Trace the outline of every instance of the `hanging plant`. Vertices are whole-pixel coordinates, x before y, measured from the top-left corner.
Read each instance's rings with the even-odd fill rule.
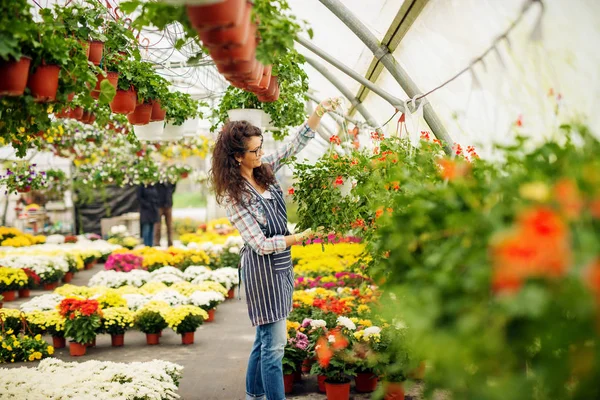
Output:
[[[23,193],[47,187],[45,172],[38,172],[35,164],[30,164],[24,163],[13,163],[11,167],[7,168],[1,176],[0,174],[0,185],[5,186],[6,188],[5,194],[12,192],[19,192]]]
[[[166,110],[166,121],[174,125],[182,125],[187,119],[202,118],[203,115],[199,109],[201,107],[208,107],[207,103],[194,100],[189,94],[178,92],[168,92],[161,100],[162,107]]]

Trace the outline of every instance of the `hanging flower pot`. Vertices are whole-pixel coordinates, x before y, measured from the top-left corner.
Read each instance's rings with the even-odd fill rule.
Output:
[[[120,347],[124,346],[124,334],[117,335],[115,334],[116,335],[111,335],[111,343],[112,347]]]
[[[159,343],[159,333],[147,333],[146,335],[147,345],[158,345]]]
[[[404,400],[405,396],[403,386],[401,382],[388,382],[384,384],[385,388],[385,393],[384,400]]]
[[[194,332],[184,332],[186,333],[182,333],[182,344],[185,345],[189,345],[194,343]]]
[[[221,64],[217,63],[217,68],[220,73],[226,77],[234,77],[241,78],[235,80],[240,80],[245,77],[251,74],[254,68],[254,60],[248,62],[244,62],[228,64]]]
[[[101,63],[103,51],[104,43],[100,41],[91,41],[90,44],[89,49],[90,49],[89,53],[88,60],[92,62],[93,64],[98,65]]]
[[[365,393],[369,393],[375,391],[378,381],[378,376],[371,372],[366,373],[357,373],[355,380],[355,388],[357,392]]]
[[[256,39],[255,35],[257,29],[255,24],[251,24],[247,40],[241,45],[233,47],[210,47],[209,51],[212,59],[217,63],[227,64],[252,61],[254,59],[256,51]]]
[[[133,129],[136,136],[138,140],[145,141],[153,141],[164,140],[163,132],[165,131],[164,122],[162,121],[158,121],[154,122],[151,122],[145,125],[134,125]]]
[[[190,22],[195,29],[200,31],[222,27],[225,28],[239,24],[245,14],[246,6],[246,0],[226,0],[220,3],[209,5],[186,5],[187,12]]]
[[[251,27],[250,16],[252,7],[250,3],[246,3],[246,10],[240,22],[228,28],[222,28],[224,27],[201,31],[199,35],[203,45],[209,48],[214,47],[238,47],[242,46],[250,40]]]
[[[98,99],[100,95],[101,91],[101,82],[107,79],[116,90],[118,84],[119,72],[106,72],[106,77],[101,73],[97,75],[97,82],[95,88],[90,93],[93,98]]]
[[[3,297],[4,297],[4,301],[8,302],[10,301],[14,301],[16,297],[16,291],[12,290],[11,291],[7,291],[2,293]]]
[[[271,77],[272,65],[263,66],[262,73],[259,80],[257,81],[248,82],[248,87],[252,92],[258,94],[265,93],[268,91]]]
[[[66,347],[66,339],[63,337],[56,336],[52,336],[53,342],[53,347],[56,349],[61,349]]]
[[[86,111],[84,111],[80,120],[80,122],[85,123],[89,123],[90,116],[91,116],[90,112]]]
[[[163,109],[159,100],[154,100],[151,102],[152,106],[152,111],[150,119],[150,122],[161,121],[165,119],[166,114],[166,110]]]
[[[271,76],[270,80],[269,87],[266,93],[258,95],[258,100],[262,102],[270,102],[275,101],[277,97],[278,99],[279,93],[279,88],[278,81],[276,76]]]
[[[324,375],[319,375],[317,376],[318,386],[318,391],[321,393],[326,393],[326,389],[325,384],[326,376]]]
[[[18,294],[19,298],[29,298],[30,296],[30,289],[28,288],[23,288],[18,290]]]
[[[83,117],[83,113],[84,111],[82,107],[78,106],[71,110],[69,114],[69,118],[79,120]]]
[[[29,77],[27,85],[31,92],[36,102],[47,102],[55,100],[58,87],[58,83],[60,67],[56,65],[39,65]]]
[[[168,123],[164,126],[164,131],[161,138],[163,140],[169,141],[174,140],[178,140],[182,138],[185,130],[183,125],[175,125]]]
[[[286,374],[283,376],[284,380],[284,384],[285,394],[288,394],[293,392],[294,374]]]
[[[207,311],[208,315],[208,317],[205,322],[213,322],[214,320],[215,313],[215,309],[214,308]]]
[[[67,272],[63,278],[63,282],[66,283],[70,283],[73,277],[73,272]]]
[[[128,90],[117,90],[116,94],[110,104],[111,111],[114,113],[127,115],[135,110],[137,102],[137,95],[135,89],[131,88]]]
[[[129,122],[133,125],[147,125],[150,121],[153,106],[149,103],[144,103],[137,105],[134,112],[127,115]]]
[[[8,62],[0,61],[0,96],[6,95],[9,96],[22,96],[28,81],[30,62],[31,64],[31,58],[24,56],[17,61]]]
[[[82,356],[86,354],[86,347],[85,345],[73,342],[70,342],[69,349],[71,357],[72,356]]]
[[[252,72],[247,76],[242,79],[247,82],[248,86],[251,86],[252,84],[257,85],[261,81],[264,68],[264,67],[261,62],[256,61],[254,64]]]
[[[328,400],[348,400],[350,396],[350,381],[348,380],[347,382],[339,383],[332,383],[325,381],[326,394]]]

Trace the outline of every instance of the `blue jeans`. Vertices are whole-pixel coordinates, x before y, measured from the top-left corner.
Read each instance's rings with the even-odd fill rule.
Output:
[[[273,400],[285,400],[284,384],[283,379],[282,361],[284,354],[284,349],[287,339],[286,324],[286,320],[284,319],[270,324],[260,325],[256,327],[256,338],[249,359],[246,377],[246,400],[253,400],[257,399],[262,400]]]
[[[154,237],[153,233],[154,227],[154,223],[141,223],[141,234],[143,241],[144,245],[152,247],[153,245],[153,241]]]

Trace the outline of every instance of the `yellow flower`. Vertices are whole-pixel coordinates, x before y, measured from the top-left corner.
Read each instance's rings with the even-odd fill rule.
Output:
[[[29,361],[34,361],[35,358],[33,354],[31,354],[28,358]]]
[[[53,355],[54,353],[54,347],[52,346],[48,346],[47,349],[47,351],[49,355]]]

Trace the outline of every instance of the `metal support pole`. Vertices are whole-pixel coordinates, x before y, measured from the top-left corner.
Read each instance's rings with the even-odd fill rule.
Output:
[[[375,57],[381,61],[384,66],[397,81],[408,96],[412,98],[422,93],[405,70],[399,65],[387,47],[381,44],[377,39],[361,21],[346,7],[338,0],[318,0],[324,5],[335,15],[371,50]],[[435,136],[444,143],[444,149],[448,155],[451,153],[451,147],[454,143],[445,128],[440,118],[435,112],[430,104],[426,103],[423,109],[425,119]]]
[[[321,64],[315,60],[309,57],[305,57],[306,61],[334,85],[351,103],[357,110],[365,119],[368,123],[374,127],[378,127],[381,126],[375,119],[368,111],[365,106],[356,99],[351,91],[333,74],[326,68]],[[379,128],[378,128],[378,132],[380,132]]]
[[[316,46],[310,41],[301,37],[297,37],[296,41],[315,54],[366,87],[373,92],[381,97],[401,112],[404,112],[404,101],[383,90],[379,87],[356,72],[352,69],[330,55],[323,50]]]

